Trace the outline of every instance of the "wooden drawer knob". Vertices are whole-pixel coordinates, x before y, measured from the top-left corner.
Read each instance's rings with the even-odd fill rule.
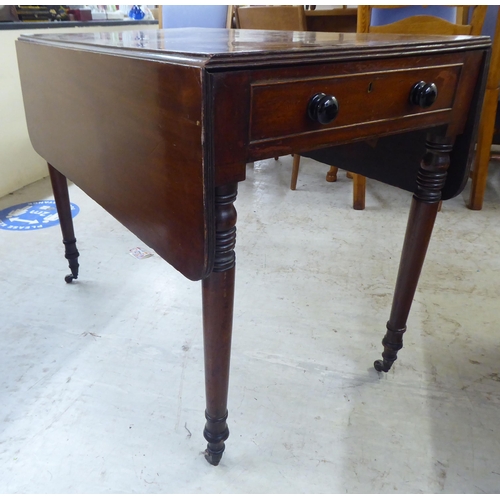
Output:
[[[425,108],[429,107],[436,101],[438,93],[437,86],[433,83],[428,83],[421,81],[416,84],[412,87],[410,94],[410,102],[415,105]]]
[[[332,122],[336,117],[339,111],[339,105],[337,100],[334,96],[321,93],[317,93],[309,101],[307,110],[309,118],[323,125]]]

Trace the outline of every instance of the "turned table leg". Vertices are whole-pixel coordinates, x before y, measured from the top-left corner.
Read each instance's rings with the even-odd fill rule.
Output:
[[[69,283],[78,278],[78,271],[79,265],[78,261],[79,253],[76,246],[76,239],[74,233],[73,221],[71,213],[70,202],[66,177],[49,164],[48,165],[49,173],[58,214],[63,238],[63,242],[65,246],[65,258],[68,260],[71,273],[65,277],[65,281]]]
[[[216,188],[216,248],[214,268],[211,274],[202,281],[203,316],[206,399],[206,421],[204,436],[208,443],[205,455],[208,462],[218,466],[225,448],[225,441],[230,433],[226,422],[227,416],[227,405],[234,294],[235,266],[236,211],[233,205],[237,194],[237,183]]]
[[[449,164],[449,154],[452,149],[453,141],[448,138],[436,137],[428,137],[426,143],[427,151],[422,160],[417,177],[417,188],[413,196],[400,263],[390,317],[387,326],[387,332],[382,342],[384,349],[382,354],[383,360],[375,361],[374,366],[377,371],[388,372],[397,357],[397,353],[403,346],[402,338],[406,328],[406,323],[414,296],[435,221],[441,198],[441,192],[444,185]]]

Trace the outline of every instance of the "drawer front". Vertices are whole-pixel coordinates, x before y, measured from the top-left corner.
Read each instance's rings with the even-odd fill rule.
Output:
[[[269,81],[259,81],[251,83],[251,102],[249,136],[250,144],[278,140],[306,134],[324,133],[329,130],[333,131],[352,127],[356,128],[370,124],[402,121],[416,115],[437,114],[451,111],[462,67],[461,63],[393,69],[386,71],[368,71],[360,73]],[[338,103],[339,111],[335,119],[326,125],[322,125],[308,116],[308,104],[313,96],[322,93],[334,96]],[[414,85],[421,81],[435,84],[438,91],[436,101],[428,107],[423,108],[410,102],[410,92]]]
[[[353,61],[221,72],[210,74],[208,81],[213,103],[213,123],[208,125],[219,131],[213,145],[213,161],[217,166],[215,176],[216,185],[243,180],[245,176],[244,163],[294,153],[300,153],[355,141],[367,140],[402,132],[429,128],[445,125],[450,136],[462,134],[470,113],[469,108],[484,55],[482,50]],[[339,112],[333,122],[323,125],[309,118],[307,108],[312,97],[318,93],[332,94],[338,100]],[[435,84],[438,92],[436,101],[426,109],[411,103],[409,96],[414,85],[421,81]]]

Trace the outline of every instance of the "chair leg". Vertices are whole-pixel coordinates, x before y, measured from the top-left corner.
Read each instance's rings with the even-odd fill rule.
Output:
[[[472,210],[482,210],[484,194],[486,187],[488,171],[488,166],[490,158],[490,153],[495,122],[499,91],[498,89],[491,91],[487,89],[484,100],[482,116],[479,125],[476,156],[474,162],[470,195],[467,207]]]
[[[296,186],[298,177],[300,162],[300,155],[294,153],[293,158],[293,164],[292,171],[291,184],[290,186],[291,190],[296,190]]]
[[[356,210],[365,210],[365,201],[366,181],[366,177],[358,174],[353,174],[353,208]]]
[[[329,182],[336,182],[337,180],[337,178],[338,168],[332,165],[326,175],[326,181]]]

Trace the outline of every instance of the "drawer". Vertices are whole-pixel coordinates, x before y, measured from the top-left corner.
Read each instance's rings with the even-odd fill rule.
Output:
[[[250,144],[255,143],[273,141],[316,132],[323,134],[325,131],[361,127],[366,125],[386,122],[391,128],[397,128],[399,123],[417,115],[439,114],[452,108],[463,63],[454,64],[430,65],[419,67],[396,68],[386,71],[367,71],[359,73],[265,81],[254,81],[251,85],[251,96],[249,138]],[[308,116],[308,105],[312,97],[318,93],[322,93],[336,97],[338,104],[338,116],[328,124],[322,125]],[[437,90],[437,98],[433,104],[425,108],[410,102],[410,90],[420,81],[436,84]]]

